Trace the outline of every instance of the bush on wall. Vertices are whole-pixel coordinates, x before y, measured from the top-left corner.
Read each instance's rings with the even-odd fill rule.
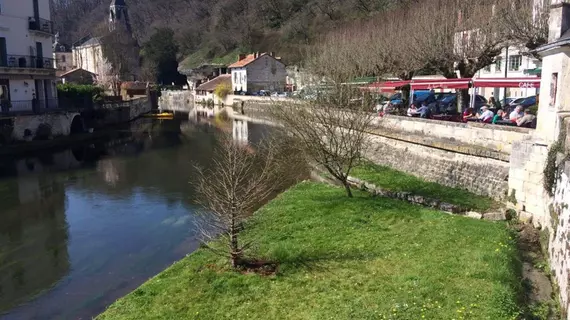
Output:
[[[68,83],[64,84],[58,84],[57,87],[58,92],[58,96],[64,105],[68,107],[76,107],[78,108],[91,106],[93,102],[100,103],[105,95],[105,90],[100,87],[92,85],[83,85],[77,84]]]

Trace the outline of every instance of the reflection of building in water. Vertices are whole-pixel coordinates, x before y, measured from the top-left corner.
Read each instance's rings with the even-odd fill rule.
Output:
[[[37,172],[43,167],[39,160],[22,160],[15,165],[20,176],[17,180],[10,180],[2,183],[8,186],[13,185],[4,193],[0,207],[0,311],[5,310],[50,287],[67,274],[70,268],[68,258],[67,244],[68,234],[65,212],[65,196],[63,183],[40,175],[26,173]]]
[[[112,186],[116,186],[120,179],[120,173],[125,171],[124,170],[123,162],[122,161],[111,158],[107,159],[100,160],[97,164],[97,171],[101,174],[103,179],[108,185]]]

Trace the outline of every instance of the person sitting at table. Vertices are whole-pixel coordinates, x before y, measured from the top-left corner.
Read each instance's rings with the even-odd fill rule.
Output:
[[[491,96],[489,99],[489,103],[490,107],[496,110],[502,109],[501,108],[501,104],[496,100],[494,96]]]
[[[415,104],[416,103],[412,103],[408,109],[407,112],[407,116],[411,117],[418,116],[419,114],[419,113]]]
[[[463,116],[463,121],[465,122],[469,120],[469,119],[473,119],[477,117],[476,116],[473,108],[468,108],[464,111]]]
[[[429,118],[431,111],[427,105],[425,101],[424,101],[421,106],[417,111],[420,115],[421,118]]]
[[[516,122],[517,126],[522,127],[530,127],[535,120],[536,118],[536,116],[530,113],[530,109],[529,111],[528,109],[524,111],[524,115],[516,120]]]
[[[499,122],[503,120],[504,114],[505,114],[503,110],[498,110],[496,115],[493,118],[492,122],[493,124],[497,124]]]
[[[509,120],[514,123],[520,118],[524,116],[524,114],[522,111],[523,107],[519,105],[510,113],[509,118]]]
[[[490,123],[493,120],[494,114],[489,108],[488,106],[484,106],[482,107],[481,108],[481,113],[478,117],[479,120],[486,123]]]

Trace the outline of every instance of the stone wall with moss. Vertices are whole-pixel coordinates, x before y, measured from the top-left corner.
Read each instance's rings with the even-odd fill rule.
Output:
[[[548,252],[552,271],[560,290],[560,297],[562,309],[566,311],[570,308],[570,208],[570,161],[565,161],[561,166],[554,191],[553,201],[549,207],[550,217],[549,232],[550,230],[549,247]]]

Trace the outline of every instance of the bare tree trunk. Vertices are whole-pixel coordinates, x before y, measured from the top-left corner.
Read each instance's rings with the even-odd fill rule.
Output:
[[[241,259],[240,255],[238,243],[238,231],[236,225],[235,213],[235,209],[232,209],[232,214],[230,226],[230,257],[232,268],[236,269],[238,265],[238,261]]]
[[[347,195],[349,198],[353,198],[353,194],[352,193],[351,188],[347,180],[345,179],[343,182],[343,184],[345,188]]]
[[[464,106],[468,107],[470,102],[469,101],[469,93],[468,89],[460,89],[459,91],[458,89],[457,100],[457,110],[460,114],[463,112],[463,108]]]

